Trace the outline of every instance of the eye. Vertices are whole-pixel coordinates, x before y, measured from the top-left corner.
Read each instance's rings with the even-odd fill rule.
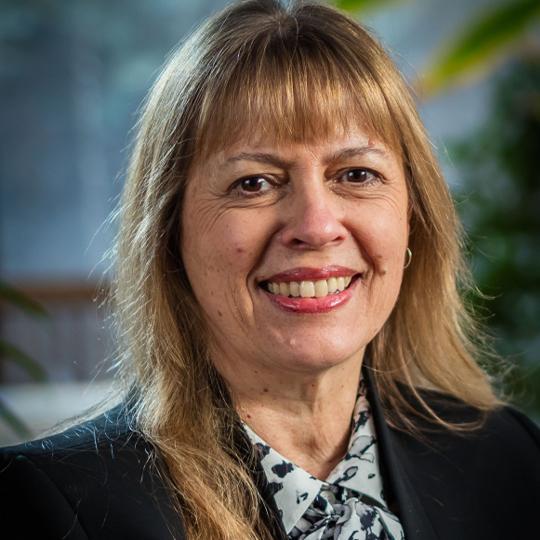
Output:
[[[270,180],[262,176],[252,176],[238,179],[232,186],[232,191],[236,191],[240,193],[261,194],[272,189],[273,185]]]
[[[356,168],[352,169],[349,169],[340,174],[338,178],[347,182],[355,184],[369,184],[380,181],[381,178],[379,174],[369,169],[363,168]]]

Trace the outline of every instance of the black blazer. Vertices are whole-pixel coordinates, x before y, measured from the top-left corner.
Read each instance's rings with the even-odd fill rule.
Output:
[[[156,469],[151,464],[152,447],[147,441],[130,430],[121,406],[58,435],[1,450],[0,476],[0,537],[13,539],[118,540],[157,540],[185,538],[182,522],[172,508],[172,500]],[[400,517],[407,540],[509,540],[540,537],[537,513],[540,509],[540,429],[515,408],[507,407],[492,413],[481,431],[463,436],[442,430],[426,434],[427,441],[422,442],[388,426],[368,373],[369,396],[378,436],[384,487],[389,505]],[[425,397],[440,414],[452,420],[472,420],[476,411],[440,393],[426,391]],[[275,539],[285,539],[271,494],[267,488],[262,470],[258,467],[252,473],[267,505],[263,507],[264,519],[273,527]]]

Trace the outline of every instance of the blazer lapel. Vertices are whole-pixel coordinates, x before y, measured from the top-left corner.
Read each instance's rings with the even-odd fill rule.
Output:
[[[363,370],[367,382],[368,392],[368,400],[371,406],[381,460],[382,473],[386,490],[390,498],[394,498],[398,508],[398,514],[407,540],[437,540],[438,536],[417,495],[417,490],[421,489],[416,478],[412,479],[407,473],[406,466],[410,458],[407,446],[389,426],[386,422],[380,400],[373,381],[373,375],[369,366],[365,366]]]
[[[287,535],[284,529],[274,498],[274,494],[267,480],[258,456],[255,452],[248,436],[239,423],[235,428],[234,435],[236,448],[244,463],[248,468],[256,486],[261,496],[260,515],[262,520],[266,525],[274,540],[287,540]]]

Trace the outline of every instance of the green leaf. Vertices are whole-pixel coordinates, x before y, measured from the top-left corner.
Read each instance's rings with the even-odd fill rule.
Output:
[[[8,302],[16,306],[28,314],[38,317],[45,317],[48,315],[45,309],[38,303],[19,291],[3,282],[0,281],[0,299]]]
[[[540,18],[540,2],[536,0],[510,0],[502,5],[491,8],[475,21],[464,29],[457,39],[450,43],[437,54],[422,77],[421,92],[425,95],[433,94],[445,88],[464,81],[474,75],[488,70],[510,50],[524,35],[533,22]]]
[[[0,418],[19,436],[23,438],[27,438],[31,436],[31,432],[24,422],[0,399]]]
[[[400,0],[333,0],[331,3],[336,7],[345,11],[357,14],[358,13],[368,11],[375,8],[380,8],[387,4],[395,3]]]
[[[46,373],[42,367],[25,353],[16,347],[0,339],[0,355],[11,359],[21,367],[37,382],[44,382],[47,378]]]

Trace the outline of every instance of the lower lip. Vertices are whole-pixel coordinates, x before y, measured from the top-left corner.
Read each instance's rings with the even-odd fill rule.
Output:
[[[324,297],[318,298],[285,297],[287,296],[273,294],[263,289],[265,293],[272,302],[280,308],[288,312],[301,313],[324,313],[338,308],[346,304],[352,298],[352,291],[360,279],[356,279],[347,289],[336,294],[331,294]]]

